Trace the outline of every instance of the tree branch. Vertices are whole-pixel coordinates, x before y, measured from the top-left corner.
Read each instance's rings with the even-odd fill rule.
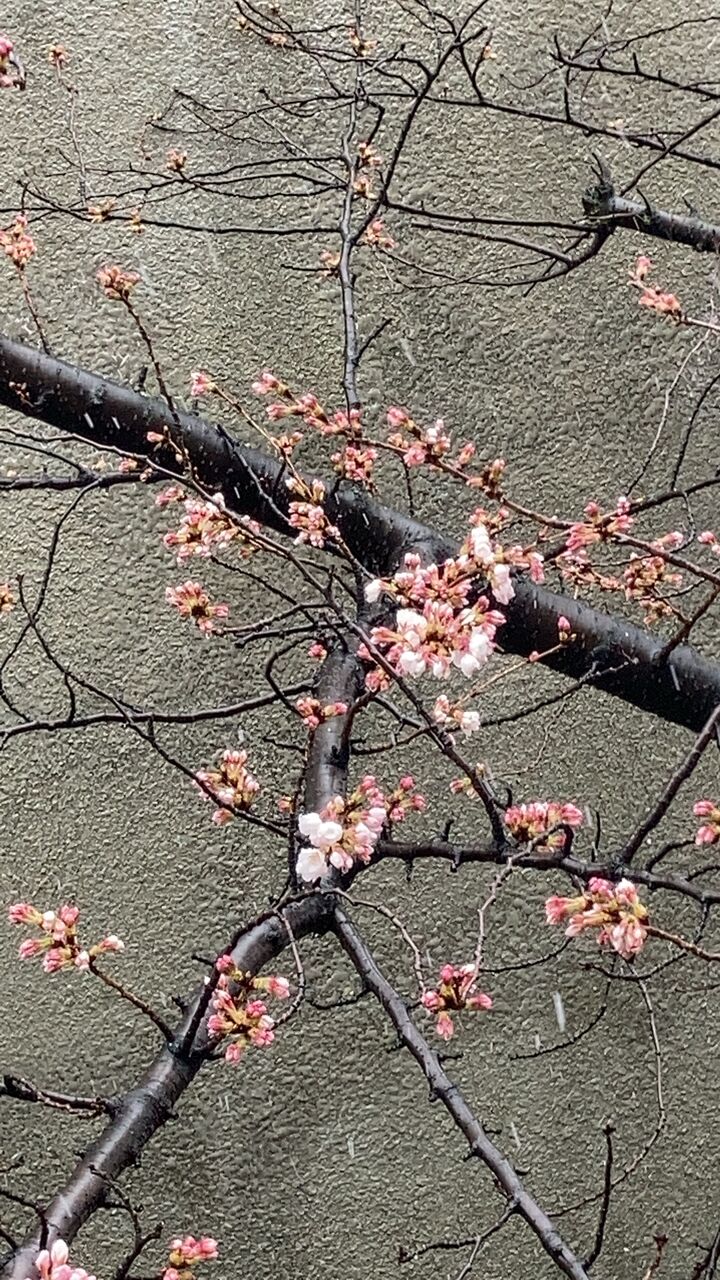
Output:
[[[290,496],[282,483],[280,463],[262,451],[237,443],[224,429],[191,414],[177,413],[178,429],[166,404],[0,336],[0,404],[102,445],[137,454],[148,454],[147,431],[182,433],[182,442],[198,477],[207,489],[222,492],[230,510],[251,516],[271,528],[288,534],[286,514]],[[554,649],[542,662],[574,680],[593,672],[596,686],[664,719],[699,731],[720,699],[720,667],[687,645],[679,645],[662,661],[663,643],[650,633],[625,621],[518,577],[515,598],[505,609],[507,620],[500,635],[505,650],[522,655]],[[435,530],[381,504],[359,489],[344,485],[327,496],[326,511],[354,555],[372,574],[391,574],[411,548],[428,560],[440,561],[454,554],[457,548]],[[557,650],[557,619],[567,616],[575,640]],[[160,450],[152,459],[174,471],[177,467],[171,450]]]
[[[491,1172],[508,1200],[533,1230],[543,1247],[560,1271],[574,1280],[588,1280],[587,1273],[548,1217],[526,1189],[512,1166],[495,1146],[468,1106],[458,1088],[446,1074],[437,1055],[413,1023],[405,1003],[380,970],[372,954],[346,914],[337,906],[332,927],[343,948],[366,986],[376,997],[388,1015],[401,1041],[419,1064],[431,1089],[432,1096],[441,1102],[468,1142],[471,1154],[479,1158]]]
[[[622,228],[637,231],[648,236],[689,246],[699,252],[716,254],[720,248],[720,225],[707,222],[694,215],[681,215],[654,208],[646,201],[638,202],[616,195],[614,186],[608,172],[602,167],[598,184],[588,188],[583,197],[583,208],[588,217],[599,220],[611,229]]]
[[[146,1144],[173,1114],[175,1105],[206,1060],[208,1041],[204,1020],[188,1047],[186,1031],[195,1023],[196,1007],[204,999],[206,986],[202,987],[187,1011],[170,1044],[162,1049],[139,1082],[120,1099],[113,1119],[87,1150],[61,1190],[57,1192],[45,1211],[49,1241],[60,1238],[70,1243],[81,1227],[105,1201],[110,1191],[110,1184],[137,1161]],[[273,911],[242,932],[231,953],[237,968],[256,974],[289,945],[289,936],[300,937],[325,931],[328,921],[328,901],[317,894],[285,907],[291,927],[290,935],[277,914]],[[2,1273],[4,1280],[23,1280],[30,1275],[40,1242],[35,1232],[15,1254]]]

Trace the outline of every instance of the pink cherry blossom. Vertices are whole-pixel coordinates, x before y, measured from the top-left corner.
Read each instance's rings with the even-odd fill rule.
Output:
[[[42,912],[29,903],[21,902],[10,905],[8,912],[9,923],[33,927],[39,931],[39,936],[26,939],[20,944],[18,955],[22,959],[42,958],[42,967],[47,974],[75,968],[81,971],[90,970],[93,961],[103,954],[123,951],[124,945],[116,935],[111,934],[89,948],[82,946],[78,937],[77,926],[80,914],[78,908],[68,903],[60,906],[57,912],[50,910]]]
[[[285,1000],[289,994],[289,985],[283,977],[257,977],[231,966],[222,968],[211,1003],[211,1012],[207,1024],[210,1035],[217,1040],[229,1039],[224,1051],[226,1062],[237,1063],[248,1046],[263,1048],[273,1043],[275,1036],[275,1019],[268,1013],[266,1001],[254,993],[261,991]],[[171,1257],[173,1266],[179,1263]]]
[[[213,604],[200,583],[189,580],[177,587],[166,587],[165,600],[177,609],[181,617],[191,618],[206,637],[216,631],[215,620],[227,617],[229,611],[227,604],[221,603]]]
[[[327,249],[323,249],[319,255],[319,261],[322,269],[320,274],[325,278],[329,278],[336,274],[340,265],[341,255],[340,251],[334,251]]]
[[[545,902],[546,920],[552,925],[567,923],[566,936],[575,937],[588,930],[597,930],[597,945],[610,947],[629,961],[643,948],[648,935],[647,926],[648,912],[640,900],[636,885],[628,879],[623,879],[616,884],[599,877],[589,879],[586,891],[582,895],[570,898],[550,897]]]
[[[288,389],[277,377],[268,370],[264,370],[259,379],[252,383],[252,390],[255,395],[260,396],[268,394],[277,394],[281,395],[287,393]]]
[[[639,304],[655,311],[659,314],[679,318],[682,314],[682,306],[676,295],[658,289],[652,286],[645,286],[639,299]]]
[[[98,283],[108,298],[112,300],[128,301],[133,290],[139,282],[141,277],[137,272],[126,270],[116,265],[111,265],[100,268],[95,276]]]
[[[582,811],[572,804],[561,804],[554,801],[514,805],[506,810],[504,817],[506,826],[511,836],[520,844],[531,844],[536,851],[547,852],[561,851],[565,847],[567,838],[564,830],[553,830],[566,825],[576,830],[583,824],[584,818]]]
[[[13,88],[24,89],[26,81],[24,69],[14,50],[14,43],[6,36],[0,34],[0,89],[7,88]]]
[[[300,815],[297,828],[309,843],[300,849],[296,865],[296,873],[301,880],[311,883],[323,877],[332,866],[343,872],[349,871],[356,863],[365,864],[371,861],[377,843],[387,823],[401,822],[413,812],[422,811],[426,804],[425,797],[417,792],[414,778],[410,774],[403,777],[392,792],[383,792],[373,775],[365,775],[348,797],[334,796],[320,811]]]
[[[74,1267],[69,1264],[69,1252],[67,1244],[61,1239],[55,1241],[50,1250],[44,1249],[39,1252],[35,1260],[35,1271],[41,1280],[95,1280],[95,1276],[91,1276],[82,1268]]]
[[[699,800],[693,807],[694,816],[707,820],[698,828],[695,838],[696,845],[706,845],[720,843],[720,802],[715,802],[708,800]]]
[[[702,545],[708,546],[716,553],[720,553],[720,541],[715,533],[711,530],[703,530],[698,536],[697,541]]]
[[[307,883],[313,883],[323,878],[328,872],[328,863],[327,859],[321,850],[313,846],[306,846],[299,851],[296,863],[296,873],[299,879]]]
[[[218,501],[202,502],[194,498],[187,498],[184,503],[184,514],[178,529],[168,532],[163,539],[165,547],[176,552],[178,563],[183,563],[193,556],[208,558],[216,551],[225,547],[238,533],[238,529],[231,524]]]
[[[291,526],[299,531],[294,541],[298,544],[307,543],[318,548],[324,547],[327,538],[335,538],[339,537],[339,531],[327,519],[321,506],[310,503],[292,501],[289,505],[289,522]]]
[[[187,496],[186,492],[179,484],[171,484],[157,494],[155,500],[155,505],[160,508],[164,508],[171,503],[185,500]]]
[[[242,813],[250,809],[260,789],[260,785],[247,767],[248,755],[247,751],[225,750],[216,769],[200,770],[195,774],[200,789],[205,794],[209,793],[217,805],[212,820],[217,825],[223,825],[231,821],[235,813]]]
[[[218,1256],[218,1246],[216,1240],[210,1236],[197,1239],[191,1235],[171,1240],[168,1253],[168,1265],[163,1269],[161,1280],[194,1280],[193,1268],[202,1263],[216,1260]]]
[[[465,710],[460,702],[452,704],[446,695],[440,695],[435,701],[432,714],[436,722],[448,728],[459,728],[466,738],[480,730],[480,714],[476,711]]]
[[[191,378],[190,393],[191,397],[196,398],[212,392],[216,389],[216,385],[209,375],[205,372],[201,371],[192,372]]]
[[[467,679],[475,675],[492,655],[498,616],[487,609],[487,600],[482,596],[473,606],[457,611],[449,603],[427,600],[421,612],[415,609],[398,609],[394,628],[382,627],[372,628],[371,637],[374,646],[385,651],[385,657],[399,674],[415,677],[428,673],[436,677],[446,677],[454,665]]]
[[[628,532],[632,529],[634,521],[629,512],[630,504],[626,497],[622,496],[617,500],[615,512],[604,513],[596,501],[589,501],[585,508],[585,514],[588,518],[587,522],[576,522],[570,528],[566,543],[567,553],[571,556],[575,555],[587,546],[616,537]]]
[[[0,246],[18,269],[22,272],[36,252],[35,242],[28,232],[28,218],[23,214],[18,214],[14,222],[8,228],[0,229]],[[2,59],[0,55],[0,67],[2,64]]]
[[[344,449],[332,455],[332,461],[337,472],[346,479],[366,487],[371,487],[373,471],[378,454],[377,450],[372,447],[361,447],[349,442]]]
[[[461,966],[446,963],[441,969],[435,989],[429,989],[422,992],[421,1001],[424,1007],[436,1017],[436,1033],[447,1042],[454,1035],[455,1029],[452,1014],[467,1009],[491,1010],[493,1003],[491,997],[475,988],[478,976],[476,966],[468,963]]]
[[[362,242],[374,248],[382,250],[391,250],[397,247],[397,243],[393,237],[387,232],[384,222],[382,218],[375,218],[368,226],[362,236]]]
[[[345,714],[349,707],[345,702],[337,701],[323,706],[318,699],[311,697],[302,697],[294,704],[307,728],[313,731],[328,719]]]
[[[631,274],[631,280],[640,282],[644,281],[653,265],[652,260],[646,255],[638,255]]]
[[[285,977],[277,976],[273,976],[266,979],[268,992],[277,998],[284,999],[289,998],[290,990],[289,982]]]

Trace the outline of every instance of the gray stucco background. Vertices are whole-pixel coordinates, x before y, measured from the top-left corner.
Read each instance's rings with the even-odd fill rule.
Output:
[[[482,1230],[498,1212],[499,1199],[439,1109],[428,1104],[421,1076],[397,1051],[380,1012],[367,1001],[332,1015],[306,1007],[269,1053],[256,1054],[237,1070],[209,1068],[124,1185],[167,1230],[214,1233],[223,1245],[218,1280],[243,1272],[309,1280],[395,1275],[398,1246]],[[361,294],[369,328],[386,315],[393,321],[368,359],[360,389],[371,409],[394,401],[435,417],[490,456],[508,457],[517,495],[547,511],[574,512],[588,497],[620,494],[656,432],[663,396],[691,339],[640,312],[624,281],[638,242],[618,237],[588,269],[527,296],[504,289],[426,289],[423,279],[370,266]],[[0,900],[75,898],[93,934],[111,928],[127,941],[121,974],[172,1016],[171,996],[191,989],[201,972],[191,952],[213,950],[278,887],[277,853],[263,836],[235,825],[218,832],[189,786],[131,735],[99,730],[14,739],[0,755]],[[191,369],[207,368],[243,394],[263,366],[340,403],[340,326],[335,286],[287,266],[312,266],[323,244],[147,229],[141,237],[121,228],[42,218],[34,227],[39,250],[32,278],[55,353],[114,377],[133,378],[145,359],[123,316],[100,296],[92,279],[99,264],[117,260],[142,271],[138,298],[174,393],[184,396]],[[66,97],[54,84],[45,51],[58,40],[73,54],[69,76],[80,88],[76,127],[87,157],[108,168],[139,162],[142,127],[179,86],[223,105],[254,96],[272,73],[283,91],[294,64],[239,36],[225,0],[145,4],[130,0],[70,0],[62,6],[11,1],[1,17],[30,67],[28,92],[0,96],[2,207],[17,208],[17,177],[31,169],[48,189],[71,190],[57,147],[67,148]],[[572,1032],[593,1017],[605,986],[599,973],[583,973],[574,949],[546,968],[497,975],[493,1018],[468,1024],[453,1073],[548,1207],[577,1200],[600,1184],[603,1119],[616,1121],[619,1163],[630,1159],[656,1124],[654,1054],[638,989],[615,984],[609,1016],[573,1050],[529,1062],[512,1056],[558,1039],[552,993],[561,991]],[[169,616],[162,594],[177,573],[160,541],[167,524],[147,494],[118,492],[88,499],[64,532],[44,619],[48,635],[73,669],[145,706],[218,705],[252,691],[253,669],[231,649],[206,645]],[[595,1274],[603,1280],[635,1280],[651,1260],[653,1232],[670,1235],[666,1276],[684,1278],[718,1223],[717,992],[710,975],[683,961],[652,988],[663,1057],[667,1126],[652,1155],[615,1196],[608,1248]],[[556,712],[495,731],[478,749],[520,795],[565,797],[601,810],[607,843],[627,832],[689,744],[686,732],[587,692]],[[471,123],[430,111],[419,123],[402,186],[407,200],[482,202],[497,211],[574,217],[590,171],[592,142],[478,113]],[[47,978],[16,960],[17,936],[0,928],[2,1069],[66,1091],[113,1093],[133,1080],[154,1047],[154,1035],[89,982]],[[418,866],[409,890],[401,867],[376,870],[362,893],[397,909],[434,964],[465,957],[475,942],[475,909],[491,876]],[[0,1109],[0,1165],[22,1152],[25,1163],[9,1184],[39,1198],[50,1194],[97,1124],[7,1103]],[[497,0],[492,15],[500,76],[531,69],[550,28],[581,30],[599,17],[603,5]],[[0,580],[23,572],[29,592],[38,583],[51,530],[68,499],[7,496],[0,507]],[[286,790],[288,762],[265,737],[286,723],[276,713],[253,721],[168,732],[162,739],[193,768],[244,732],[268,792]],[[489,945],[496,966],[543,951],[542,882],[524,874],[508,890]],[[32,646],[13,668],[9,686],[25,708],[43,716],[63,707],[61,683]],[[526,1230],[515,1223],[476,1269],[487,1280],[551,1273]],[[714,263],[665,246],[654,255],[666,282],[704,311],[714,291]],[[106,1276],[128,1232],[120,1214],[100,1214],[77,1243],[77,1261]],[[328,941],[303,948],[309,976],[323,998],[354,989],[350,969]],[[709,213],[720,205],[716,184],[667,167],[660,194],[676,207],[689,198]],[[370,916],[366,925],[388,967],[409,991],[410,966],[394,935]],[[418,237],[418,253],[444,255],[460,276],[495,253]],[[709,347],[691,367],[671,411],[674,440],[714,355]],[[461,529],[466,506],[449,509],[446,490],[426,485],[423,514],[450,532]],[[32,341],[9,266],[2,265],[3,327]],[[404,1269],[421,1277],[456,1275],[460,1259],[433,1255]],[[423,755],[413,762],[440,813],[447,781]],[[398,6],[375,6],[367,28],[396,34],[407,20]],[[616,24],[640,29],[656,15],[656,5],[636,4],[617,11]],[[572,1242],[591,1239],[593,1207],[560,1221]],[[683,35],[681,63],[706,65],[703,34]],[[561,682],[538,669],[518,682],[534,698]],[[308,19],[349,21],[339,5],[305,2]],[[698,469],[717,438],[710,419],[689,465]],[[634,170],[621,144],[606,144],[605,159]],[[244,593],[234,603],[248,621],[262,605]],[[508,684],[488,690],[488,709],[507,705]],[[627,109],[620,98],[599,103],[609,120]],[[708,761],[696,793],[718,784]],[[19,465],[9,443],[0,462]]]

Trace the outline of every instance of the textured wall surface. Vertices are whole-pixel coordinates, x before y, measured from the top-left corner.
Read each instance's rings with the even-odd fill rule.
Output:
[[[216,1275],[261,1274],[284,1280],[364,1279],[395,1274],[398,1248],[439,1236],[472,1235],[493,1221],[499,1201],[482,1169],[463,1161],[463,1142],[428,1099],[416,1067],[399,1053],[378,1009],[367,1000],[331,1015],[307,1006],[273,1047],[236,1070],[209,1067],[125,1185],[145,1207],[147,1222],[216,1234],[224,1249]],[[489,457],[508,457],[516,496],[537,509],[566,514],[594,495],[609,501],[624,490],[655,437],[668,388],[694,339],[641,313],[624,281],[639,241],[618,236],[587,269],[529,293],[466,283],[502,271],[499,248],[420,233],[398,251],[419,263],[442,264],[460,282],[451,290],[414,271],[371,263],[359,289],[364,327],[390,320],[362,369],[361,392],[371,411],[393,401],[437,417]],[[212,951],[279,886],[278,853],[261,832],[211,826],[204,802],[135,735],[101,727],[88,732],[17,737],[0,754],[0,900],[75,898],[95,933],[110,927],[127,941],[121,972],[172,1017],[171,996],[190,990],[201,972],[191,953]],[[249,218],[248,208],[206,203],[197,214],[207,231],[83,224],[66,215],[38,219],[33,285],[54,353],[114,377],[134,379],[146,357],[125,316],[98,294],[93,275],[102,262],[120,261],[142,272],[138,299],[174,393],[185,395],[191,369],[208,368],[243,395],[264,365],[340,404],[341,334],[336,286],[310,271],[326,241],[214,234],[214,228]],[[296,66],[239,35],[227,0],[68,0],[63,6],[7,0],[2,17],[30,67],[28,91],[0,96],[0,202],[8,219],[19,203],[18,179],[30,173],[45,192],[78,201],[67,101],[46,60],[47,45],[60,40],[73,54],[67,77],[79,87],[73,128],[96,196],[123,184],[109,172],[142,161],[146,124],[178,87],[224,107],[289,88]],[[559,1040],[552,996],[560,991],[573,1034],[590,1022],[604,999],[604,976],[580,971],[575,950],[538,969],[495,975],[493,1017],[468,1025],[454,1072],[475,1108],[550,1208],[580,1200],[599,1186],[605,1118],[617,1125],[618,1164],[629,1162],[654,1132],[658,1114],[656,1059],[645,1005],[637,985],[615,983],[607,1017],[571,1051],[530,1060],[513,1056]],[[254,669],[241,653],[194,638],[165,608],[162,594],[176,572],[160,541],[168,523],[147,494],[131,491],[88,497],[63,530],[43,616],[46,635],[72,670],[144,707],[218,705],[252,691]],[[705,1215],[718,1199],[718,994],[704,973],[681,961],[654,987],[666,1124],[652,1154],[616,1194],[609,1247],[596,1273],[605,1280],[638,1280],[651,1257],[654,1231],[671,1236],[668,1277],[689,1277],[697,1249],[717,1228]],[[519,796],[560,796],[600,810],[607,848],[630,829],[689,744],[687,733],[586,691],[570,702],[494,731],[477,749]],[[484,112],[469,120],[434,107],[420,117],[399,178],[402,199],[448,207],[459,201],[523,217],[574,218],[591,170],[594,141]],[[0,1068],[61,1090],[109,1094],[132,1081],[153,1049],[154,1033],[90,982],[49,979],[15,961],[17,938],[0,928]],[[380,868],[363,892],[399,911],[433,964],[471,953],[488,872],[417,866],[409,889],[402,867]],[[50,1194],[97,1124],[4,1101],[0,1109],[0,1165],[25,1155],[9,1184],[39,1198]],[[599,19],[603,3],[496,0],[491,18],[499,58],[487,75],[529,80],[551,27],[570,34]],[[50,536],[69,498],[3,495],[0,505],[0,579],[23,573],[29,597],[38,589]],[[162,741],[193,768],[244,733],[268,792],[286,790],[289,761],[271,740],[285,722],[274,715],[167,732]],[[540,881],[522,873],[507,890],[491,937],[489,963],[499,968],[546,949]],[[33,643],[6,669],[6,687],[28,715],[57,715],[65,705],[62,682]],[[476,1273],[488,1280],[551,1274],[528,1233],[515,1223]],[[659,273],[704,312],[714,291],[713,263],[664,246],[656,253]],[[78,1260],[104,1277],[127,1240],[127,1221],[111,1212],[98,1216],[77,1245]],[[355,989],[349,966],[327,941],[305,948],[309,980],[324,999]],[[687,198],[709,214],[720,205],[715,179],[668,166],[655,195],[676,208]],[[672,403],[660,449],[676,445],[713,350],[695,354]],[[420,488],[423,514],[451,533],[461,530],[468,505],[435,482]],[[505,710],[516,689],[533,698],[562,687],[558,678],[535,669],[487,691],[487,710]],[[371,915],[367,927],[388,967],[409,991],[411,965],[394,932]],[[34,341],[9,265],[0,263],[3,328]],[[410,21],[399,6],[377,6],[368,23],[390,41]],[[448,781],[421,752],[412,762],[440,810]],[[257,591],[244,585],[232,602],[237,620],[251,621],[268,608]],[[459,1260],[434,1254],[406,1269],[419,1277],[456,1275]],[[592,1237],[595,1205],[560,1221],[579,1248]],[[688,32],[677,57],[687,71],[709,58],[702,32]],[[658,11],[645,2],[617,11],[618,31],[641,29]],[[693,438],[689,475],[717,440],[710,415]],[[306,2],[308,22],[350,21],[336,1]],[[2,412],[2,464],[23,467],[8,432],[25,424]],[[198,152],[231,164],[234,143],[197,135]],[[621,175],[636,165],[620,141],[596,147]],[[625,111],[622,85],[592,107],[611,120]],[[4,621],[6,648],[20,621]],[[173,135],[148,143],[161,156]],[[716,781],[709,761],[701,777],[708,788]]]

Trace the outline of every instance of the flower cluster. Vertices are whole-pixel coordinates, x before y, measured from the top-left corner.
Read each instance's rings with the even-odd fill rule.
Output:
[[[483,509],[477,508],[471,518],[471,531],[460,550],[460,564],[464,569],[483,576],[487,581],[496,601],[501,604],[507,604],[514,598],[515,592],[511,577],[511,569],[527,569],[532,580],[537,583],[544,582],[544,569],[543,558],[537,551],[524,548],[518,545],[506,547],[490,538],[489,517]]]
[[[89,948],[82,947],[77,934],[78,908],[68,905],[61,906],[57,912],[49,911],[42,912],[29,903],[15,903],[8,908],[10,923],[31,926],[39,930],[39,936],[27,939],[20,944],[19,957],[25,959],[43,955],[42,968],[48,973],[75,968],[85,972],[89,969],[93,960],[105,953],[122,951],[125,945],[114,935],[108,935],[100,942]]]
[[[128,271],[116,265],[109,265],[99,269],[96,276],[97,281],[107,297],[112,300],[128,301],[133,290],[140,280],[139,272]]]
[[[331,278],[337,274],[341,260],[341,252],[325,249],[319,253],[319,260],[321,267],[321,276],[326,279]]]
[[[225,954],[215,963],[220,975],[212,1001],[212,1012],[208,1020],[208,1031],[214,1038],[230,1040],[225,1050],[225,1061],[237,1063],[248,1046],[265,1047],[273,1042],[275,1021],[268,1012],[266,1002],[257,993],[283,999],[289,997],[289,984],[284,977],[257,977],[237,969],[230,955]]]
[[[434,721],[448,729],[460,729],[464,736],[468,737],[473,733],[479,731],[480,725],[480,717],[479,712],[465,710],[461,702],[451,703],[446,695],[440,695],[435,701],[432,712]]]
[[[567,834],[563,827],[578,828],[583,824],[584,818],[583,812],[572,803],[536,802],[511,806],[505,811],[504,820],[509,834],[520,844],[530,844],[537,852],[556,852],[564,850],[567,841]]]
[[[505,617],[490,610],[487,598],[481,596],[474,606],[456,612],[450,604],[434,601],[427,601],[421,610],[398,609],[394,627],[375,627],[371,634],[372,643],[384,653],[385,658],[399,675],[420,676],[427,672],[436,677],[446,677],[454,666],[468,678],[474,676],[489,659],[494,648],[494,638],[497,627]],[[372,673],[368,673],[367,684],[373,688]],[[363,645],[359,656],[370,657]]]
[[[716,844],[720,843],[720,803],[707,800],[700,800],[693,806],[693,812],[695,816],[704,820],[696,834],[695,841],[696,845]]]
[[[309,730],[313,731],[318,728],[321,723],[336,716],[343,715],[347,712],[349,706],[345,702],[339,701],[323,705],[318,699],[311,697],[304,697],[297,700],[295,706],[305,725]]]
[[[567,644],[573,639],[573,635],[570,620],[564,615],[559,615],[557,620],[558,638],[560,644]]]
[[[633,525],[633,519],[630,513],[630,501],[622,495],[618,500],[614,512],[604,513],[597,501],[590,501],[583,510],[588,521],[573,523],[568,533],[566,544],[566,552],[571,557],[584,550],[587,546],[607,540],[630,531]]]
[[[405,408],[398,406],[390,406],[387,411],[387,424],[390,429],[388,443],[392,449],[399,453],[407,467],[414,467],[427,464],[437,466],[444,462],[449,462],[452,445],[451,437],[447,434],[443,419],[437,419],[433,425],[424,429],[413,419]],[[476,451],[473,443],[466,443],[460,450],[452,465],[459,467],[466,466]]]
[[[164,597],[168,603],[176,608],[181,616],[192,619],[206,638],[216,630],[215,619],[228,617],[228,605],[223,603],[213,604],[200,583],[189,580],[177,587],[167,587]]]
[[[683,314],[682,305],[675,295],[662,290],[658,286],[648,283],[647,276],[653,265],[651,259],[645,255],[639,255],[633,269],[630,274],[630,284],[640,290],[639,304],[652,310],[661,315],[666,315],[676,320],[682,319]]]
[[[361,243],[380,250],[389,251],[397,248],[397,243],[387,230],[383,219],[378,217],[369,223],[361,238]]]
[[[666,560],[661,556],[640,556],[632,555],[623,575],[624,588],[626,599],[636,601],[645,609],[645,621],[648,625],[660,618],[672,613],[672,608],[660,593],[663,588],[678,588],[682,582],[682,575],[670,571]]]
[[[698,536],[697,540],[699,544],[706,546],[716,555],[720,555],[720,540],[712,530],[703,530]]]
[[[186,152],[176,148],[170,148],[166,154],[166,166],[172,172],[182,172],[187,164],[188,156]]]
[[[86,1270],[80,1267],[75,1267],[69,1264],[69,1250],[66,1242],[60,1239],[54,1242],[50,1250],[46,1249],[40,1250],[35,1260],[35,1271],[40,1280],[96,1280],[95,1276],[90,1276]]]
[[[335,470],[343,478],[368,488],[372,488],[372,479],[374,467],[378,456],[378,451],[373,447],[364,447],[349,442],[343,449],[333,454],[331,459]]]
[[[216,390],[216,384],[206,372],[200,371],[194,371],[191,376],[190,394],[194,399],[210,393]]]
[[[567,922],[566,936],[573,937],[588,929],[598,929],[598,945],[611,947],[627,960],[639,953],[646,941],[648,912],[639,899],[637,888],[630,880],[624,879],[615,884],[599,877],[589,879],[586,893],[574,898],[551,896],[545,903],[546,920],[553,925]]]
[[[365,199],[372,199],[374,195],[373,178],[373,171],[382,165],[382,157],[369,141],[359,141],[357,148],[357,166],[356,173],[353,183],[353,189],[355,194]]]
[[[208,1261],[215,1261],[218,1257],[218,1247],[215,1239],[204,1236],[198,1239],[189,1235],[182,1238],[176,1238],[170,1241],[167,1266],[163,1269],[162,1280],[194,1280],[194,1269],[198,1264]]]
[[[238,531],[230,522],[223,509],[224,505],[222,495],[216,494],[212,501],[202,502],[195,498],[187,498],[184,502],[184,514],[178,529],[169,531],[164,537],[163,541],[166,548],[176,551],[178,563],[182,563],[194,556],[208,558],[216,551],[228,545]]]
[[[247,768],[248,755],[246,751],[229,749],[224,752],[216,769],[196,771],[195,778],[204,794],[210,793],[217,806],[211,820],[217,825],[223,825],[231,821],[235,813],[249,811],[260,789],[260,784]]]
[[[21,64],[14,51],[14,43],[7,37],[0,34],[0,89],[7,88],[25,88],[25,75]]]
[[[304,424],[325,436],[345,435],[349,438],[360,437],[362,433],[360,410],[352,409],[349,413],[344,410],[337,410],[331,413],[324,408],[312,392],[297,396],[290,387],[266,369],[257,381],[252,384],[252,389],[255,394],[261,396],[272,394],[280,398],[266,406],[267,417],[272,421],[278,421],[293,417],[302,418]]]
[[[339,530],[329,522],[321,505],[325,498],[325,489],[323,483],[315,479],[310,487],[304,482],[293,477],[289,477],[286,482],[289,489],[301,495],[304,500],[289,502],[289,524],[299,532],[295,540],[296,544],[308,543],[320,549],[324,546],[326,538],[339,538]]]
[[[386,823],[404,820],[410,811],[422,811],[426,804],[425,798],[415,791],[415,779],[409,775],[401,779],[396,789],[387,796],[378,786],[374,776],[366,775],[348,798],[334,797],[318,812],[302,814],[298,821],[299,832],[310,842],[300,849],[296,866],[297,874],[301,880],[311,883],[320,879],[328,872],[330,865],[343,872],[349,871],[357,862],[367,864],[371,859],[375,846]]]
[[[23,271],[36,252],[36,245],[28,230],[28,218],[21,214],[16,216],[15,221],[8,227],[0,230],[0,246],[19,271]]]
[[[458,559],[449,559],[440,566],[433,565],[422,567],[419,556],[409,553],[405,558],[405,567],[388,580],[375,579],[366,586],[365,595],[369,602],[376,602],[383,593],[410,607],[398,608],[394,627],[374,627],[370,639],[398,674],[416,676],[427,673],[444,678],[456,667],[468,678],[475,675],[488,660],[493,651],[496,630],[505,620],[504,615],[490,608],[489,598],[482,596],[469,604],[473,578],[477,571],[477,562],[463,553]],[[366,678],[369,688],[380,688],[384,683],[381,672],[370,672]],[[371,656],[365,646],[360,646],[359,655],[367,660]]]
[[[423,1006],[436,1017],[435,1030],[440,1037],[448,1042],[455,1034],[455,1026],[451,1014],[467,1009],[491,1009],[493,1002],[487,994],[475,990],[478,975],[475,964],[467,964],[460,966],[446,964],[440,971],[438,983],[434,989],[424,991],[421,998]]]

